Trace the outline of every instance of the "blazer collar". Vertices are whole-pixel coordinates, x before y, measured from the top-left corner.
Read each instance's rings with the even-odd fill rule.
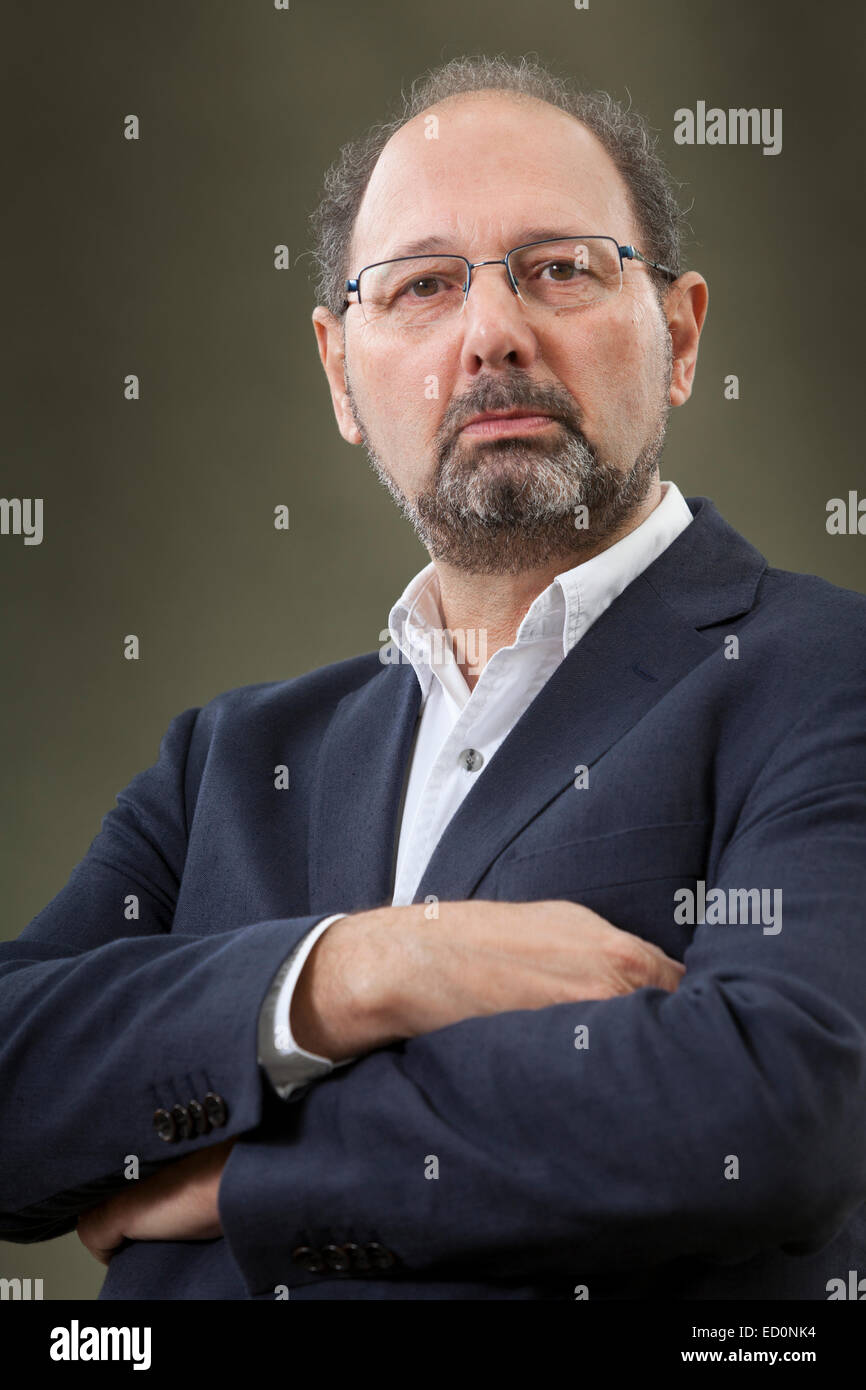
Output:
[[[495,753],[443,832],[419,884],[415,902],[434,894],[441,900],[468,898],[498,854],[572,780],[575,764],[592,765],[680,680],[715,648],[700,630],[749,612],[767,560],[720,515],[709,498],[686,498],[694,521],[626,588],[565,657]],[[310,912],[358,911],[390,903],[402,800],[422,695],[411,663],[390,664],[339,703],[320,748],[310,815]]]

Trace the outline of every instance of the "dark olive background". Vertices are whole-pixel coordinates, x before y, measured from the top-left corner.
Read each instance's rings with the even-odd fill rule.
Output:
[[[595,0],[582,12],[568,0],[469,6],[462,0],[380,0],[372,5],[297,0],[283,13],[268,0],[120,0],[4,5],[3,130],[10,161],[4,183],[3,496],[44,498],[44,543],[0,535],[3,596],[3,933],[14,937],[66,882],[122,787],[153,760],[172,716],[236,685],[286,678],[377,645],[391,602],[427,558],[358,450],[337,434],[312,332],[307,217],[336,149],[386,112],[415,75],[462,52],[531,53],[637,107],[655,127],[689,213],[685,263],[707,276],[711,298],[692,401],[672,414],[663,470],[688,495],[705,494],[773,563],[866,592],[866,536],[827,536],[826,500],[866,486],[862,455],[863,20],[861,7],[743,0]],[[673,142],[674,110],[697,104],[784,108],[783,152],[770,158],[758,146],[680,147]],[[104,1272],[71,1235],[46,1245],[0,1245],[0,1274],[44,1278],[46,1298],[96,1296]],[[128,143],[121,128],[128,112],[140,116],[141,139]],[[140,375],[141,400],[124,401],[123,376]],[[140,635],[141,660],[123,659],[125,634]],[[290,506],[290,531],[273,530],[273,507]],[[274,270],[273,246],[288,245],[293,268]],[[739,375],[740,401],[724,400],[723,377]],[[106,1110],[80,1117],[83,1128],[112,1122]]]

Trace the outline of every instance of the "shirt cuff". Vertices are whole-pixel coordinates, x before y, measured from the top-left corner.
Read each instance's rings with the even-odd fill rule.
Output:
[[[307,933],[284,961],[273,980],[260,1010],[258,1036],[258,1061],[278,1095],[283,1099],[298,1098],[311,1082],[328,1074],[336,1067],[345,1065],[357,1059],[353,1057],[337,1063],[307,1051],[298,1045],[291,1032],[290,1013],[294,988],[313,946],[328,927],[348,914],[338,913],[325,918]]]

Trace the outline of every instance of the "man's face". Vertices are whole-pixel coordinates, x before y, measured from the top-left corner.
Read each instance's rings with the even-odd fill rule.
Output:
[[[527,305],[512,292],[503,265],[477,268],[462,312],[449,320],[398,334],[382,320],[366,321],[360,305],[352,304],[344,317],[345,339],[327,310],[317,309],[314,318],[341,431],[346,439],[364,444],[375,468],[416,528],[432,556],[469,572],[515,572],[569,554],[571,563],[623,529],[655,483],[672,391],[672,334],[645,267],[626,263],[621,293],[590,307],[558,311]],[[351,254],[352,274],[371,263],[401,255],[405,243],[436,236],[441,251],[463,254],[472,262],[502,257],[509,248],[550,235],[599,234],[643,248],[621,177],[597,139],[574,119],[544,104],[485,94],[445,102],[411,121],[388,142],[372,174],[356,221]],[[474,414],[517,407],[550,415],[550,423],[495,436],[464,427]],[[576,508],[588,506],[589,528],[576,525]],[[693,363],[685,373],[681,399],[688,396]]]

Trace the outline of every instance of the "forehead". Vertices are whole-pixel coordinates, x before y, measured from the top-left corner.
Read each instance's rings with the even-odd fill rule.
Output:
[[[596,136],[574,118],[547,103],[487,91],[448,99],[413,118],[388,140],[371,175],[356,219],[351,252],[352,271],[364,264],[402,254],[417,241],[437,237],[445,248],[474,258],[503,253],[516,244],[549,234],[584,232],[611,235],[626,243],[637,239],[626,184]]]

